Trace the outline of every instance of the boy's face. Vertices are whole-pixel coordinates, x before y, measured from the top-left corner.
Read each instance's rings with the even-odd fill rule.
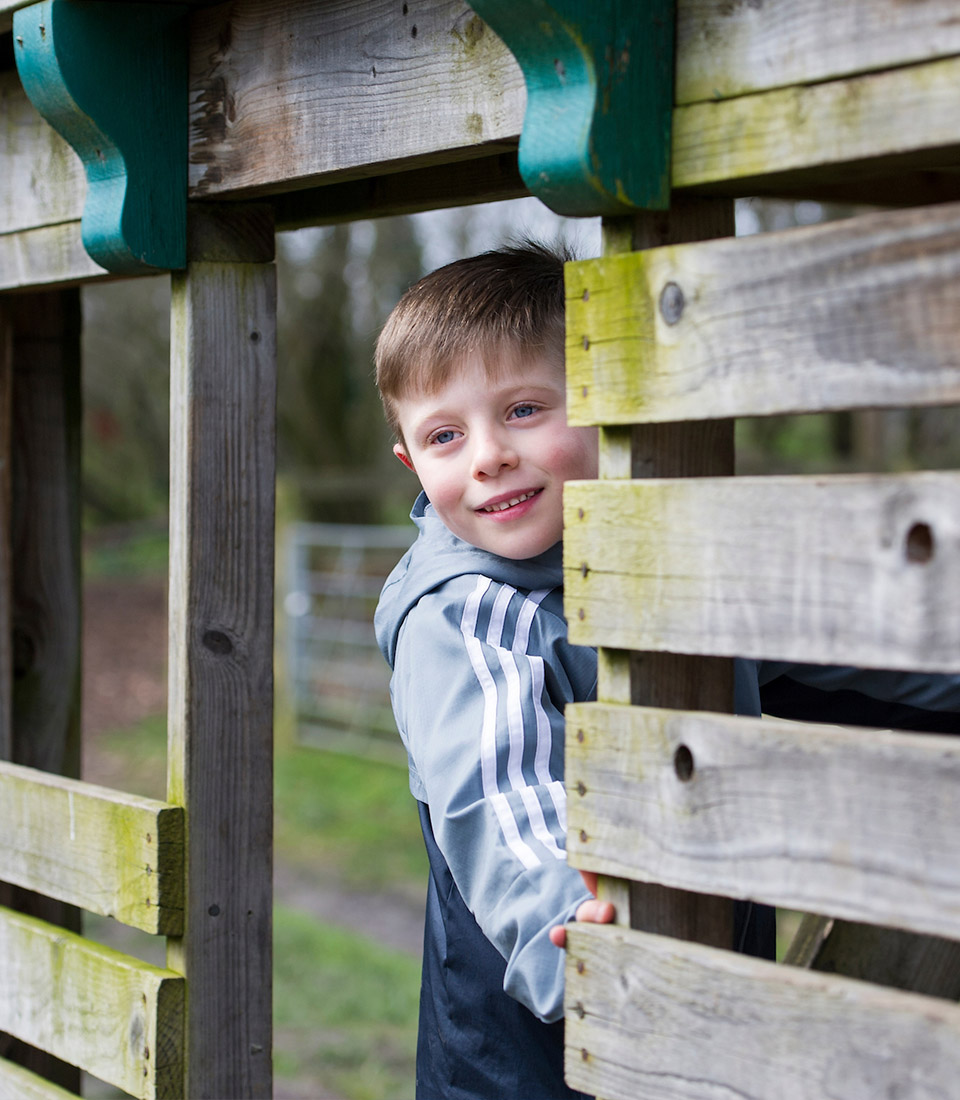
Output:
[[[418,474],[422,487],[447,528],[472,545],[510,559],[523,559],[541,554],[562,537],[562,487],[565,480],[597,477],[597,429],[567,425],[565,413],[565,383],[563,370],[548,358],[538,358],[502,368],[498,377],[489,381],[479,358],[467,358],[437,393],[413,395],[396,402],[404,442],[393,447],[399,458]]]

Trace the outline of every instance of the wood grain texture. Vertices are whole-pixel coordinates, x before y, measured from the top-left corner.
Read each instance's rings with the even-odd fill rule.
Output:
[[[805,661],[904,670],[955,671],[960,661],[960,596],[956,565],[960,551],[960,475],[950,472],[916,474],[647,480],[630,482],[568,482],[565,488],[565,603],[572,642],[632,649]]]
[[[921,62],[960,53],[960,25],[953,0],[930,0],[917,4],[905,4],[896,0],[845,0],[840,5],[830,0],[766,0],[762,3],[724,3],[713,0],[677,0],[677,56],[676,103],[681,104],[732,97],[791,84],[816,83],[857,74]]]
[[[51,226],[0,235],[0,290],[39,289],[54,289],[113,277],[89,257],[82,245],[80,220]]]
[[[605,926],[578,925],[568,931],[566,1054],[566,1078],[575,1088],[621,1100],[688,1100],[737,1096],[738,1100],[854,1100],[894,1096],[912,1100],[946,1100],[954,1094],[960,1063],[960,1008],[944,1001],[881,988],[849,979],[793,969],[697,945]]]
[[[0,72],[0,156],[4,169],[0,177],[0,234],[80,219],[86,194],[86,182],[80,160],[68,144],[42,117],[26,96],[15,71]]]
[[[806,182],[814,195],[817,182],[859,174],[864,180],[862,201],[868,201],[868,176],[889,174],[891,161],[900,171],[910,168],[937,168],[957,164],[960,157],[953,93],[960,71],[960,59],[953,58],[820,84],[802,85],[732,99],[680,107],[674,110],[672,178],[674,188],[700,188],[739,195],[771,193]]]
[[[450,162],[517,146],[525,99],[523,79],[513,57],[499,39],[465,5],[448,0],[424,0],[405,9],[389,0],[322,2],[318,0],[241,0],[193,14],[191,30],[191,153],[190,185],[192,197],[222,193],[245,195],[301,188],[323,177],[329,181],[418,166],[433,160]]]
[[[893,407],[960,402],[960,204],[868,215],[823,225],[741,238],[667,247],[570,264],[566,267],[568,411],[572,422],[606,424],[687,420],[859,407]]]
[[[373,218],[524,197],[529,193],[519,174],[516,150],[449,164],[440,164],[277,195],[273,199],[277,229],[292,229],[313,225],[338,224],[363,218]]]
[[[182,1095],[180,1067],[184,981],[179,975],[144,963],[31,917],[0,908],[0,955],[4,960],[4,994],[0,1001],[0,1028],[76,1065],[144,1100],[171,1100]]]
[[[0,763],[0,834],[5,839],[0,852],[0,876],[2,880],[116,919],[148,932],[168,935],[179,934],[182,928],[183,896],[183,813],[182,808],[8,763]]]
[[[6,1059],[0,1057],[0,1100],[76,1100],[76,1093],[62,1088]]]
[[[186,807],[188,852],[186,928],[182,941],[170,940],[169,964],[187,977],[189,988],[185,1093],[192,1098],[271,1096],[271,915],[274,477],[276,354],[275,325],[275,271],[271,264],[195,262],[174,279],[171,402],[171,517],[168,799]]]
[[[749,898],[788,908],[960,938],[960,876],[940,853],[951,850],[960,829],[960,812],[953,794],[960,774],[960,751],[953,738],[864,730],[601,704],[581,704],[568,708],[569,851],[571,862],[608,873],[702,892]]]
[[[13,752],[12,716],[13,664],[11,615],[12,593],[11,484],[12,424],[13,346],[13,321],[8,302],[0,302],[0,759],[9,760]]]

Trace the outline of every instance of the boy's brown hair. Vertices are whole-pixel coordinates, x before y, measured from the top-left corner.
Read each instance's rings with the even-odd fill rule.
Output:
[[[563,264],[575,256],[565,245],[550,247],[529,240],[450,263],[428,274],[407,290],[390,314],[378,338],[375,355],[376,378],[388,423],[402,443],[396,403],[407,395],[437,392],[467,355],[480,356],[488,378],[495,378],[505,356],[546,356],[562,367],[564,359],[564,297]]]

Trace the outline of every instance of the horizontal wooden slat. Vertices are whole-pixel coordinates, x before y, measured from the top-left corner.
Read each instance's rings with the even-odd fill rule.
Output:
[[[0,1029],[90,1072],[101,1079],[145,1100],[182,1096],[182,1038],[184,1003],[184,979],[174,972],[154,967],[41,921],[0,908],[0,958],[4,959],[0,1016]]]
[[[608,874],[706,893],[749,898],[788,908],[930,933],[960,939],[960,865],[943,857],[960,843],[960,742],[949,737],[855,729],[626,706],[583,704],[567,707],[566,780],[569,797],[569,854],[574,864]]]
[[[573,1087],[614,1100],[650,1100],[736,1097],[741,1100],[864,1100],[882,1097],[945,1098],[954,1095],[960,1067],[960,1008],[946,1001],[884,989],[853,980],[788,968],[691,943],[605,926],[576,925],[569,928],[566,986],[566,1075]]]
[[[568,413],[572,422],[608,424],[704,419],[858,407],[899,406],[960,401],[960,203],[936,207],[866,215],[824,225],[661,248],[569,264],[566,269]]]
[[[878,668],[956,671],[960,658],[960,474],[950,472],[878,476],[778,477],[572,482],[566,484],[564,553],[565,605],[572,642],[626,649],[791,660]]]
[[[178,935],[183,929],[183,808],[0,761],[0,879],[99,913],[152,933]]]
[[[103,279],[116,278],[91,259],[83,247],[81,236],[81,224],[78,220],[59,224],[0,235],[0,291],[34,287],[50,288]]]
[[[960,126],[957,121],[955,90],[960,74],[960,59],[953,58],[821,84],[803,85],[727,100],[676,108],[674,112],[672,181],[675,188],[700,188],[717,193],[744,194],[769,193],[807,183],[815,194],[815,182],[854,172],[866,176],[883,173],[885,160],[902,169],[921,166],[931,168],[960,164]]]
[[[0,1100],[76,1100],[76,1094],[58,1086],[38,1075],[5,1058],[0,1058]]]
[[[676,102],[680,104],[731,97],[792,84],[820,82],[960,53],[960,32],[954,0],[927,0],[919,4],[905,4],[900,0],[772,0],[761,3],[719,3],[715,0],[677,0]]]
[[[495,152],[495,145],[515,146],[523,115],[526,89],[518,66],[505,46],[466,5],[449,0],[432,0],[405,8],[391,0],[331,4],[320,0],[244,0],[194,14],[191,29],[191,195],[260,194],[306,186],[321,176],[329,180],[376,174],[441,160],[447,162]]]

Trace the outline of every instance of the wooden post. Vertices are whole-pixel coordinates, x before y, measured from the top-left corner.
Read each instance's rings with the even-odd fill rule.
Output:
[[[168,965],[188,978],[184,1094],[192,1098],[258,1098],[271,1096],[272,721],[276,308],[272,221],[267,208],[201,209],[191,210],[187,271],[174,275],[172,305],[169,707],[168,800],[186,807],[187,861],[185,933],[169,942]]]
[[[630,653],[600,649],[598,701],[730,712],[733,704],[733,662],[728,659],[692,657],[665,653]],[[733,421],[710,422],[644,425],[601,429],[600,477],[604,478],[726,475],[734,473]],[[704,896],[653,884],[635,883],[601,877],[598,895],[616,904],[618,923],[645,931],[662,933],[721,947],[733,946],[733,903],[727,899]],[[734,234],[733,203],[725,199],[685,199],[675,196],[668,212],[646,212],[629,219],[604,219],[604,255]]]
[[[6,350],[0,369],[0,434],[2,454],[0,533],[0,582],[5,588],[0,622],[3,702],[0,723],[0,755],[15,762],[62,775],[80,776],[80,309],[78,290],[20,295],[7,301],[7,323],[0,328],[0,346]],[[1,903],[79,932],[81,914],[70,905],[3,884],[0,888]],[[69,1088],[79,1089],[79,1070],[7,1037],[0,1041],[0,1053]]]

